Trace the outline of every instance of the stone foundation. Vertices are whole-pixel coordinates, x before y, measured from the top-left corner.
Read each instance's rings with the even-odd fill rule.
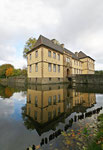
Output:
[[[68,79],[66,78],[28,78],[28,83],[31,84],[54,84],[65,83],[69,83]]]

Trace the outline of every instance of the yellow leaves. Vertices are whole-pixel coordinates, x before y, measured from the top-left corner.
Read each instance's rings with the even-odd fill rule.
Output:
[[[68,139],[66,142],[67,145],[70,145],[71,143]]]
[[[62,132],[62,135],[66,137],[68,135],[64,132]]]
[[[37,144],[36,149],[39,149],[40,147],[40,145],[38,145]]]
[[[75,137],[75,134],[72,134],[72,137]]]
[[[15,70],[11,67],[7,69],[6,72],[6,77],[12,76],[13,74],[13,70]]]

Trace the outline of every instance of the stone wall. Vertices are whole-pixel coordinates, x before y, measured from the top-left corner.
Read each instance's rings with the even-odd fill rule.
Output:
[[[52,84],[65,83],[69,83],[69,82],[67,78],[58,78],[54,77],[56,78],[28,78],[28,84]]]
[[[26,87],[24,86],[27,85],[27,78],[23,76],[19,76],[17,77],[4,78],[0,78],[0,83],[5,86],[8,85],[22,86]]]
[[[89,75],[85,74],[86,75],[76,75],[71,78],[74,80],[71,80],[77,84],[97,84],[102,85],[103,83],[103,75],[87,74]]]

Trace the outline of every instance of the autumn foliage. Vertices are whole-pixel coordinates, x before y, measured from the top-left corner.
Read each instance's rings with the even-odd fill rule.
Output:
[[[14,69],[11,67],[7,69],[6,72],[6,77],[9,77],[13,75],[13,73]]]
[[[0,78],[5,78],[12,77],[21,76],[25,76],[26,78],[27,74],[27,69],[26,68],[20,69],[15,69],[13,65],[9,64],[4,64],[0,66]]]

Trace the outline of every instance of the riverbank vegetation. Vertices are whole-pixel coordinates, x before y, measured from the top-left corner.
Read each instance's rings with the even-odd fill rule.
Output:
[[[97,70],[99,71],[95,71],[95,74],[99,75],[103,75],[103,70]]]
[[[6,78],[16,76],[27,76],[27,69],[26,68],[20,69],[15,69],[13,65],[9,64],[4,64],[0,66],[0,78]]]
[[[93,141],[93,142],[88,145],[88,149],[86,150],[103,150],[103,114],[101,114],[98,118],[98,127],[97,125],[98,129],[96,135],[96,136]]]
[[[75,144],[75,148],[77,149],[84,150],[103,150],[103,114],[99,115],[98,117],[94,116],[94,118],[91,122],[91,120],[88,120],[88,124],[87,122],[86,124],[82,122],[83,121],[78,122],[78,130],[77,128],[71,129],[66,132],[62,132],[62,136],[64,137],[64,145],[68,148],[73,148]]]

